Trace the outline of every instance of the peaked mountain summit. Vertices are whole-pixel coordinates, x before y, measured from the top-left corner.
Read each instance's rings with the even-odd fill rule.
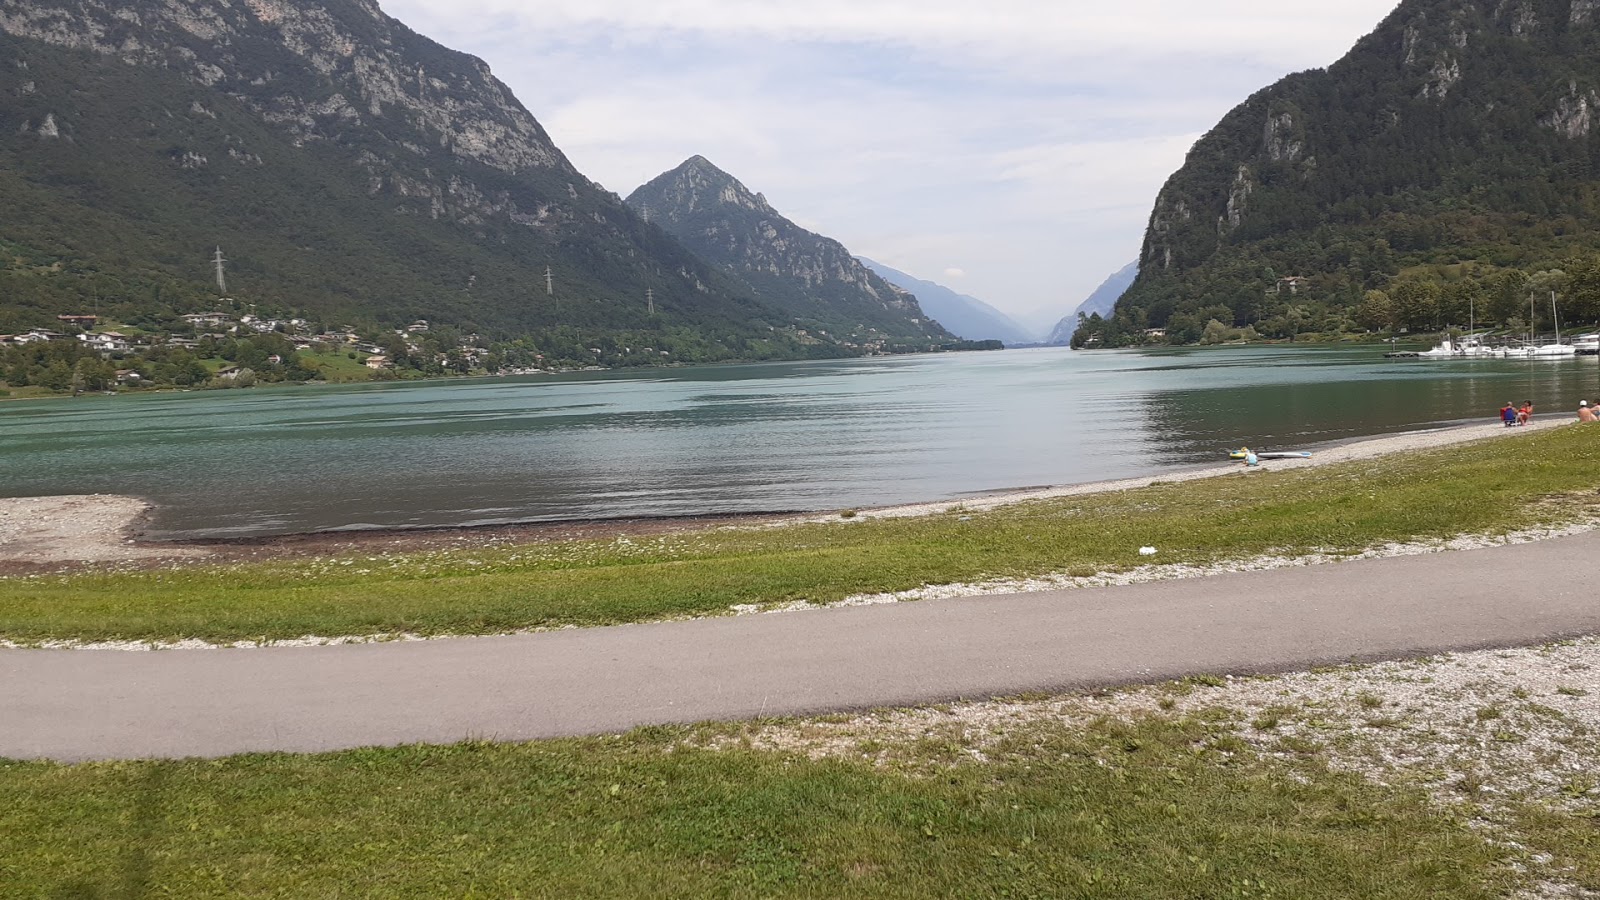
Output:
[[[1135,338],[1147,328],[1164,328],[1169,340],[1194,341],[1210,319],[1273,336],[1292,336],[1298,331],[1348,329],[1365,292],[1463,263],[1492,269],[1546,270],[1600,249],[1600,66],[1600,3],[1595,0],[1406,0],[1333,66],[1292,75],[1246,99],[1198,142],[1155,200],[1140,259],[1140,273],[1102,335],[1104,346]],[[1574,315],[1594,320],[1600,306]]]
[[[242,301],[332,321],[387,327],[423,318],[499,337],[531,337],[540,349],[560,345],[564,356],[612,343],[684,349],[680,359],[807,355],[803,342],[773,331],[787,316],[753,300],[748,289],[701,260],[576,170],[538,123],[481,60],[440,46],[385,15],[373,0],[0,0],[0,236],[0,332],[45,323],[96,304],[102,315],[151,328],[215,303],[207,261],[218,244],[232,257],[228,288]]]
[[[718,265],[745,284],[760,301],[786,311],[796,331],[838,339],[850,347],[925,349],[951,342],[956,338],[924,313],[915,296],[891,284],[862,264],[838,241],[809,232],[781,215],[764,198],[701,156],[695,156],[635,190],[625,202],[648,221],[668,231],[699,256]]]

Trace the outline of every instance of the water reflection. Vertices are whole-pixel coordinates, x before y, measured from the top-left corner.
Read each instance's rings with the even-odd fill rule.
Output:
[[[273,389],[0,404],[0,489],[11,494],[109,492],[142,495],[161,504],[152,529],[156,536],[240,535],[334,528],[444,525],[550,519],[831,508],[906,502],[1021,486],[1123,477],[1218,460],[1226,447],[1292,448],[1491,416],[1504,400],[1533,399],[1541,411],[1569,411],[1581,397],[1598,394],[1595,359],[1548,363],[1387,361],[1374,349],[1240,348],[1219,350],[1077,354],[1055,350],[400,384]]]

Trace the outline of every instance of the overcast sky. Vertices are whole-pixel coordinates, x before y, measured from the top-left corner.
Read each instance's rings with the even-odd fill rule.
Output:
[[[1108,275],[1136,258],[1156,192],[1197,138],[1249,94],[1293,71],[1330,64],[1391,11],[1397,0],[1098,0],[535,0],[382,0],[385,11],[439,42],[486,59],[583,173],[621,195],[697,153],[728,171],[798,224],[840,240],[852,251],[977,297],[1041,329],[1068,313]]]

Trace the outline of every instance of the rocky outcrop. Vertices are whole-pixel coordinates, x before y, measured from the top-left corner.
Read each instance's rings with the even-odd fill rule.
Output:
[[[1569,139],[1575,140],[1588,137],[1594,125],[1596,117],[1600,115],[1600,93],[1593,89],[1581,91],[1575,81],[1570,83],[1568,94],[1557,101],[1555,109],[1540,119],[1540,124]]]
[[[241,100],[304,140],[334,139],[368,125],[403,125],[452,155],[509,172],[540,166],[577,174],[537,122],[478,59],[451,51],[415,34],[367,0],[330,0],[326,4],[297,0],[168,0],[127,3],[98,0],[5,0],[0,3],[0,30],[15,36],[113,56],[131,64],[166,68]],[[295,70],[305,68],[322,76],[323,84],[308,84]]]

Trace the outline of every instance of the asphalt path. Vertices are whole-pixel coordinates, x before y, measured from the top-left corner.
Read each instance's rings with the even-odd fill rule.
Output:
[[[1578,574],[1591,570],[1600,548],[1600,532],[1524,545],[1135,585],[760,615],[511,636],[327,647],[137,652],[0,650],[0,757],[80,760],[227,755],[255,751],[323,751],[364,746],[480,739],[516,740],[622,731],[640,725],[798,715],[1156,681],[1200,673],[1263,673],[1487,647],[1524,645],[1600,632],[1600,602]]]

